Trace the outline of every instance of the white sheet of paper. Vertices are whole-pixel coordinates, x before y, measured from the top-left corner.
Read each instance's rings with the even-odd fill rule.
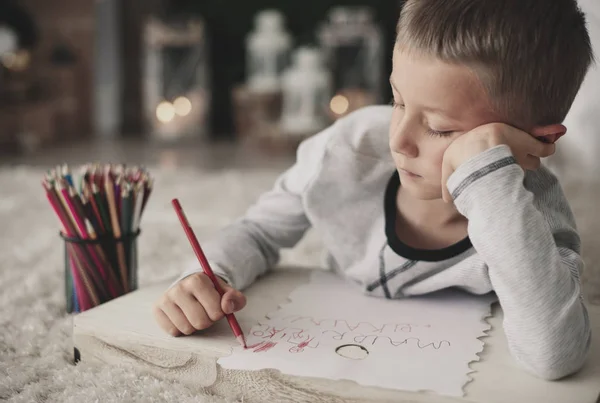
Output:
[[[494,295],[476,296],[456,290],[448,290],[422,297],[398,300],[391,300],[365,296],[360,289],[330,273],[313,273],[309,283],[300,287],[290,294],[290,302],[281,306],[279,310],[266,316],[265,320],[254,326],[247,334],[248,349],[236,347],[231,355],[217,360],[223,368],[245,370],[276,369],[288,375],[351,380],[362,385],[412,391],[427,390],[450,396],[463,396],[463,387],[469,380],[469,363],[479,359],[477,354],[483,350],[484,342],[478,339],[491,327],[485,320],[491,313],[491,305],[496,299]]]

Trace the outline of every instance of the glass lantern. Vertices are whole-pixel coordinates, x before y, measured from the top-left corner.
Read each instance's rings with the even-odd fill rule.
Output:
[[[246,41],[247,63],[247,83],[249,90],[255,93],[269,93],[281,91],[281,76],[284,70],[288,67],[292,41],[291,36],[285,29],[283,16],[278,10],[263,10],[256,15],[254,30],[248,34]]]
[[[145,105],[146,117],[154,138],[161,140],[176,140],[205,136],[208,130],[210,95],[206,38],[203,21],[197,18],[174,22],[167,22],[152,18],[147,22],[144,35],[145,53],[144,73]]]
[[[326,112],[327,107],[331,93],[331,77],[329,71],[322,65],[322,54],[317,48],[299,47],[293,55],[293,64],[284,74],[282,79],[283,107],[280,126],[283,133],[288,136],[297,137],[303,137],[311,135],[324,128],[330,121]]]
[[[371,9],[367,7],[336,7],[329,12],[329,20],[318,29],[318,37],[320,45],[324,52],[327,65],[332,73],[333,81],[333,91],[329,111],[332,118],[338,118],[364,106],[383,102],[383,93],[382,80],[384,69],[383,35],[379,26],[374,22]]]

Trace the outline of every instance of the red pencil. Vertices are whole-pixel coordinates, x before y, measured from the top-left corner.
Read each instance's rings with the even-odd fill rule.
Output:
[[[191,245],[205,273],[213,283],[216,290],[222,296],[224,292],[217,280],[207,260],[195,235],[188,221],[178,200],[179,199],[172,199],[172,204]],[[236,338],[241,345],[246,349],[246,343],[244,335],[233,313],[225,315],[231,328]]]

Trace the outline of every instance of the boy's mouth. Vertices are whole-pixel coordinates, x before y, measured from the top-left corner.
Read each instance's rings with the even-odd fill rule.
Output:
[[[419,178],[422,176],[416,174],[412,172],[402,168],[398,168],[399,172],[402,174],[404,174],[410,177]]]

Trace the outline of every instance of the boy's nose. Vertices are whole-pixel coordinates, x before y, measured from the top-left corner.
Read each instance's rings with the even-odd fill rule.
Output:
[[[406,130],[398,130],[393,132],[390,140],[390,147],[393,152],[398,153],[410,158],[414,158],[418,156],[418,148],[416,143],[411,133]]]

